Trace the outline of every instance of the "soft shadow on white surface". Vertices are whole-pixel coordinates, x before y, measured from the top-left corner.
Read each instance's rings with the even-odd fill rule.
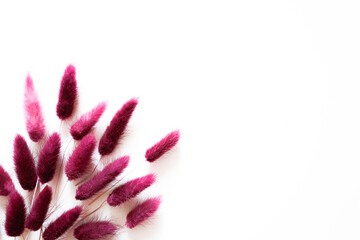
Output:
[[[146,223],[139,225],[130,231],[128,231],[128,239],[131,240],[136,240],[149,238],[153,239],[154,238],[150,236],[155,236],[161,233],[161,229],[163,226],[162,221],[163,223],[163,220],[159,214],[156,214],[153,218],[146,222]]]
[[[108,101],[108,108],[95,131],[98,137],[123,103],[133,97],[139,97],[139,104],[131,121],[128,134],[116,154],[131,156],[130,171],[144,160],[145,150],[169,131],[178,128],[183,134],[178,147],[153,165],[145,164],[127,175],[124,181],[152,172],[158,174],[158,182],[142,194],[137,200],[162,194],[164,198],[157,216],[143,227],[129,231],[123,229],[118,239],[179,240],[190,239],[297,240],[360,240],[360,160],[360,70],[360,44],[359,23],[360,2],[356,0],[336,1],[314,0],[267,0],[245,1],[238,0],[128,1],[85,2],[64,0],[55,3],[47,1],[0,1],[0,158],[5,168],[15,180],[12,161],[12,141],[17,133],[26,136],[23,114],[23,90],[26,74],[31,73],[43,107],[48,133],[58,131],[60,122],[55,113],[59,83],[66,66],[71,62],[76,67],[80,94],[79,113],[86,112],[102,100]],[[64,211],[79,203],[73,200],[73,190],[64,193],[60,211]],[[125,214],[125,209],[116,209],[114,219],[121,221],[116,215]],[[104,215],[111,216],[112,208],[104,208]],[[0,220],[6,215],[2,210]],[[5,232],[2,224],[0,234]]]

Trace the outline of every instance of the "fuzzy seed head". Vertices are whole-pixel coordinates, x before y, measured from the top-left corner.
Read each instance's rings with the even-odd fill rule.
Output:
[[[25,205],[23,197],[16,191],[12,191],[10,194],[9,201],[8,205],[6,209],[6,214],[5,229],[8,236],[12,236],[12,237],[21,235],[23,233],[25,221],[26,213]]]
[[[95,135],[90,134],[83,138],[77,147],[69,158],[65,168],[65,172],[67,176],[70,181],[76,179],[80,177],[87,171],[89,166],[91,162],[91,157],[96,146],[96,140],[94,136]]]
[[[33,81],[29,74],[26,79],[25,89],[24,96],[24,104],[25,116],[26,126],[29,136],[32,141],[37,142],[43,138],[45,134],[45,125],[43,116],[39,100],[37,94],[34,89]]]
[[[0,196],[7,196],[11,193],[10,192],[14,190],[14,185],[12,180],[10,176],[4,169],[1,165],[0,168]]]
[[[123,106],[115,115],[111,121],[105,132],[100,140],[99,145],[99,153],[102,155],[107,155],[111,153],[112,153],[119,141],[123,135],[127,125],[131,117],[134,110],[138,103],[137,99],[131,99],[130,101],[126,102]]]
[[[58,99],[57,108],[56,107],[57,116],[62,120],[64,120],[71,116],[73,112],[77,96],[77,90],[76,73],[75,68],[73,65],[69,65],[66,69],[63,76],[61,83],[60,88]]]
[[[72,136],[75,140],[80,140],[86,135],[90,132],[93,127],[98,121],[104,112],[106,108],[106,102],[102,102],[95,107],[95,108],[81,116],[80,119],[75,122],[72,126],[70,132]]]
[[[17,135],[14,141],[14,159],[15,171],[19,181],[22,188],[29,191],[34,189],[36,184],[37,178],[34,160],[29,148],[25,140],[21,135]]]
[[[69,210],[64,213],[54,221],[51,223],[49,225],[45,230],[43,234],[43,239],[46,240],[54,240],[58,238],[64,234],[75,222],[79,217],[82,211],[82,207],[78,206],[74,208]]]
[[[143,177],[132,180],[118,187],[108,196],[107,201],[110,206],[117,206],[125,202],[130,199],[135,197],[141,192],[152,185],[155,182],[156,178],[154,174],[150,174]]]
[[[127,166],[129,162],[129,158],[130,157],[127,156],[120,158],[111,163],[98,173],[91,179],[80,186],[77,189],[75,198],[78,200],[85,200],[90,198],[103,189],[110,183],[119,175],[120,175]]]
[[[30,213],[26,219],[26,223],[25,224],[26,228],[36,231],[39,230],[43,223],[47,214],[51,200],[52,195],[52,191],[51,187],[47,186],[39,193],[39,194],[35,201],[31,210]]]
[[[96,221],[94,222],[89,222],[81,225],[74,230],[74,237],[79,240],[85,240],[102,239],[102,238],[107,236],[108,235],[113,235],[118,230],[117,226],[108,221]]]
[[[153,162],[155,161],[175,146],[178,141],[180,137],[180,135],[179,131],[173,131],[162,139],[157,143],[146,151],[145,157],[149,162]]]
[[[37,170],[37,174],[39,178],[39,181],[44,184],[52,180],[54,176],[59,156],[60,152],[61,145],[61,141],[60,137],[58,133],[53,133],[48,139],[45,144],[42,150],[41,151],[38,161]]]
[[[159,197],[155,197],[157,198],[152,198],[145,201],[137,206],[132,210],[128,213],[126,220],[126,226],[131,229],[153,216],[154,214],[157,210],[158,209],[161,202],[161,198]]]

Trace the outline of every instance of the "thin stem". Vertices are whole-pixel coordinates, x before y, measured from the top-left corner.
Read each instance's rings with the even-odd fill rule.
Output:
[[[67,144],[66,149],[65,147],[64,152],[63,154],[61,163],[58,176],[57,177],[56,185],[54,193],[54,196],[57,196],[57,193],[60,182],[60,177],[64,176],[63,175],[63,168],[65,160],[65,155],[68,148],[71,142],[71,139]],[[67,183],[66,181],[65,185],[61,191],[60,195],[61,197],[61,193],[62,194]]]
[[[60,170],[58,171],[60,171],[57,177],[56,185],[55,187],[54,196],[56,196],[59,184],[60,181],[59,181],[62,174],[62,170],[64,161],[64,157],[62,157],[62,160],[60,166]]]
[[[40,185],[39,182],[39,178],[37,178],[36,184],[32,198],[30,206],[30,211],[31,211],[35,198],[38,187]],[[25,240],[27,240],[31,232],[29,231],[26,236]],[[22,238],[24,239],[23,235]]]
[[[25,239],[26,240],[27,240],[31,232],[29,231],[26,236]],[[24,238],[23,237],[23,239],[24,239]]]
[[[26,236],[25,240],[27,240],[30,234],[30,231],[29,231]],[[24,239],[24,238],[23,237],[23,239]]]
[[[39,178],[37,178],[37,180],[33,195],[32,200],[30,206],[30,210],[32,208],[36,194],[39,184],[40,186],[39,182]]]
[[[77,186],[83,183],[88,180],[89,180],[89,179],[91,176],[93,174],[100,163],[102,159],[102,155],[101,157],[97,163],[94,167],[92,171],[83,179],[79,182],[74,185]]]
[[[66,184],[67,185],[69,181],[68,179],[65,183],[63,188],[61,192],[60,193],[60,194],[58,198],[59,199],[66,188]]]
[[[106,201],[105,199],[99,206],[100,207],[98,207],[94,210],[88,214],[86,215],[82,218],[83,220],[87,218],[89,216],[97,211],[103,206]]]
[[[41,240],[41,238],[43,231],[43,227],[41,226],[39,237],[39,240]]]
[[[59,186],[60,178],[62,175],[62,169],[65,157],[65,155],[67,148],[69,144],[68,144],[66,148],[65,149],[65,150],[61,159],[62,160],[60,166],[59,172],[57,178],[54,194],[54,196],[56,196],[58,187]],[[63,120],[61,120],[58,133],[61,134],[61,130],[63,122]]]

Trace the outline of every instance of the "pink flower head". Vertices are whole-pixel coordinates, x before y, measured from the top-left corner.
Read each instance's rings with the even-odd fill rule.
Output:
[[[139,224],[152,217],[159,207],[159,206],[161,202],[161,198],[159,197],[155,197],[157,198],[151,198],[141,203],[128,213],[126,220],[126,226],[131,229],[135,227]]]
[[[120,186],[113,190],[113,192],[108,196],[107,201],[110,206],[115,206],[119,205],[136,196],[141,192],[152,185],[155,181],[156,178],[154,174],[150,174],[143,177],[132,180]]]
[[[13,189],[14,191],[14,185],[11,178],[7,172],[6,172],[2,166],[0,166],[0,196],[8,196]]]
[[[155,161],[167,152],[176,145],[180,137],[180,135],[179,131],[173,131],[162,139],[157,143],[146,151],[145,157],[149,162],[153,162]]]
[[[37,142],[43,138],[45,134],[45,125],[40,104],[38,98],[37,94],[34,89],[32,78],[31,78],[29,74],[26,79],[24,98],[24,106],[25,114],[26,128],[28,132],[29,136],[32,141]]]
[[[106,108],[106,102],[102,102],[95,107],[95,108],[81,116],[80,119],[75,122],[72,126],[70,132],[72,136],[75,140],[80,140],[91,131],[92,127],[96,124],[104,112]]]

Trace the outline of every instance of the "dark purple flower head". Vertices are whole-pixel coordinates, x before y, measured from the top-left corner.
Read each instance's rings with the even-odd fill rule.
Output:
[[[96,174],[93,178],[78,187],[75,198],[78,200],[85,200],[90,198],[96,194],[98,192],[104,188],[118,176],[127,166],[129,162],[129,158],[130,157],[127,156],[120,158],[111,163],[107,166],[100,172]]]
[[[54,240],[58,238],[64,234],[75,222],[79,217],[82,211],[82,207],[78,206],[65,212],[48,226],[45,230],[43,234],[43,239],[46,240]]]
[[[77,90],[76,73],[75,68],[73,65],[69,65],[66,69],[63,76],[61,83],[60,88],[58,99],[57,108],[56,107],[57,116],[62,120],[64,120],[71,116],[73,112],[77,96]]]
[[[26,223],[25,224],[26,228],[36,231],[41,227],[45,219],[46,215],[48,211],[52,196],[52,191],[51,187],[47,186],[40,192],[40,193],[36,199],[30,212],[30,213],[26,219]]]
[[[46,183],[50,181],[51,181],[54,176],[59,156],[61,145],[61,141],[60,137],[58,133],[53,133],[48,139],[45,144],[40,154],[37,166],[37,174],[41,183]]]
[[[106,236],[114,234],[117,230],[117,226],[108,221],[96,221],[94,222],[89,222],[81,225],[74,230],[74,237],[79,240],[86,240],[101,239]]]
[[[105,132],[100,140],[99,145],[99,153],[102,155],[107,155],[113,152],[120,139],[124,133],[126,127],[131,117],[134,110],[138,103],[137,99],[131,99],[123,105],[123,106],[115,115],[111,121]]]
[[[32,190],[35,188],[36,184],[37,178],[34,160],[29,148],[25,140],[21,135],[17,135],[14,141],[14,159],[15,171],[17,175],[19,182],[23,189],[28,190]]]
[[[16,191],[12,191],[9,198],[8,205],[6,209],[6,214],[5,229],[8,236],[18,236],[22,234],[24,230],[24,228],[26,213],[25,205],[23,197]]]
[[[96,140],[94,136],[95,135],[90,134],[90,135],[85,136],[81,141],[77,147],[69,158],[65,168],[65,172],[69,180],[74,180],[82,176],[87,170],[91,161],[91,157],[96,146]]]

